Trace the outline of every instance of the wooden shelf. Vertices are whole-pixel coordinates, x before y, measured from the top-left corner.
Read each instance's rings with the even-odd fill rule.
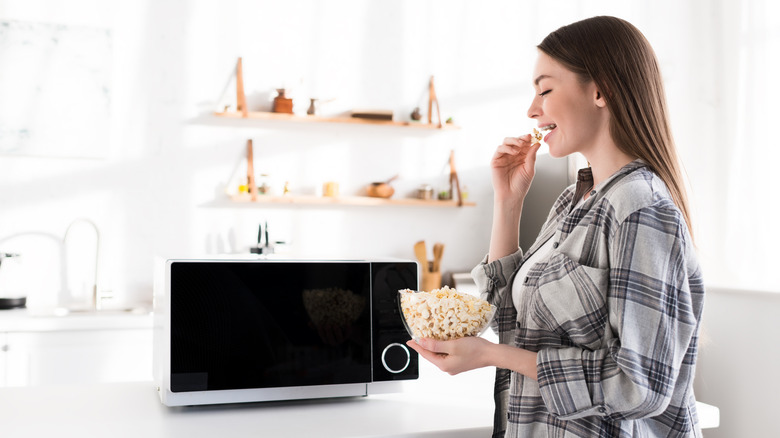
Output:
[[[328,197],[309,195],[286,195],[282,196],[258,195],[257,200],[253,202],[249,194],[239,194],[230,197],[231,201],[241,203],[253,204],[300,205],[324,205],[347,206],[413,206],[436,207],[453,207],[457,208],[458,204],[456,200],[425,200],[410,198],[388,199],[363,196],[348,196]],[[463,206],[475,206],[475,203],[463,201]]]
[[[436,124],[431,124],[419,122],[396,121],[373,120],[360,118],[346,117],[306,116],[292,114],[265,112],[248,112],[246,119],[261,120],[292,121],[290,122],[340,123],[383,126],[404,127],[428,130],[456,130],[461,129],[457,126],[452,124],[443,124],[440,129]],[[244,118],[241,112],[232,111],[230,112],[218,112],[214,113],[217,117],[221,117],[233,119],[242,119]]]

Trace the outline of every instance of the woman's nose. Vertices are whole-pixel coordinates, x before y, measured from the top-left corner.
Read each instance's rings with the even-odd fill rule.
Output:
[[[527,112],[527,116],[532,119],[540,117],[542,112],[541,107],[539,103],[539,96],[535,95],[529,107]]]

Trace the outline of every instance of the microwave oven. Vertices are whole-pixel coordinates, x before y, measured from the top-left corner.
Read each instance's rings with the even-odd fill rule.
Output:
[[[159,259],[155,266],[153,375],[162,403],[171,406],[266,401],[367,395],[402,391],[402,381],[418,378],[418,355],[404,344],[410,338],[404,327],[396,298],[399,289],[418,289],[418,263],[406,260]]]

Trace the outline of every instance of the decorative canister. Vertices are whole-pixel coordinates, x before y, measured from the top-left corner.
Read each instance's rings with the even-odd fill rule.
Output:
[[[339,194],[339,183],[332,181],[328,181],[323,184],[323,196],[328,197],[337,197]]]
[[[257,192],[262,195],[271,194],[271,177],[267,174],[260,174],[257,180]]]
[[[432,186],[426,184],[422,184],[417,190],[417,198],[419,199],[428,200],[432,200],[433,198],[434,190]]]
[[[284,113],[293,114],[293,99],[286,97],[286,89],[281,88],[276,90],[278,95],[274,98],[272,110],[276,113]]]

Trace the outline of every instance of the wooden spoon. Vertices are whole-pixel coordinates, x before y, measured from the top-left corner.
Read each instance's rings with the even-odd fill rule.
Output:
[[[421,264],[423,271],[429,271],[428,265],[426,249],[425,242],[423,241],[418,241],[414,246],[415,255],[419,263]]]
[[[443,255],[444,245],[441,243],[436,243],[433,248],[433,253],[434,257],[433,264],[433,272],[439,272],[441,267],[441,260]]]

